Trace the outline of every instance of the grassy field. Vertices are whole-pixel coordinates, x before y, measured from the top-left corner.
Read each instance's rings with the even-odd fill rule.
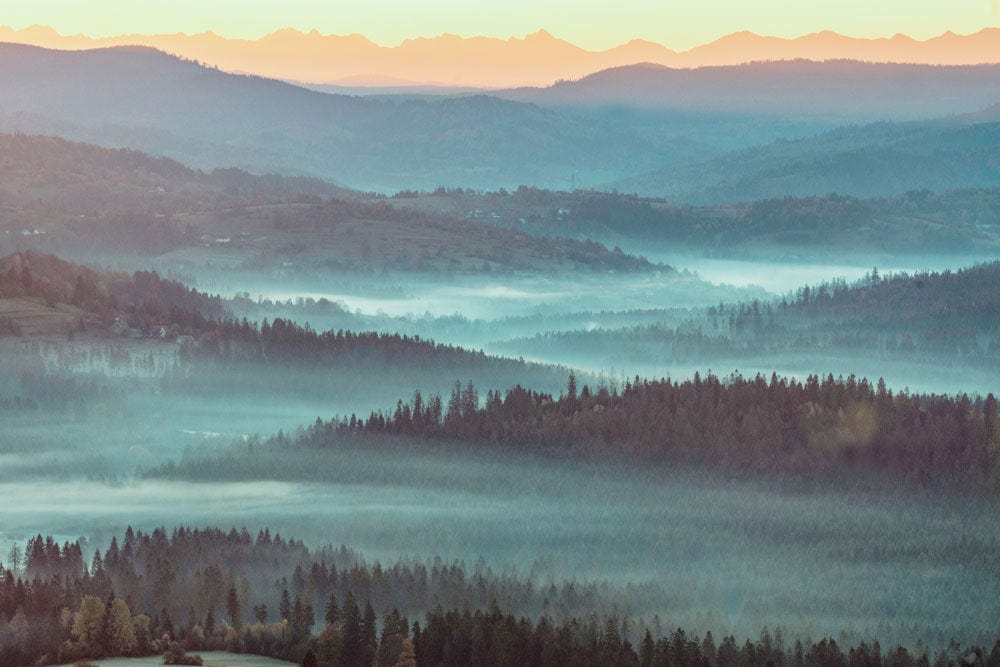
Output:
[[[80,318],[84,314],[78,308],[64,304],[58,304],[54,306],[47,306],[42,299],[26,298],[8,298],[0,300],[0,319],[9,319],[18,323],[24,335],[59,334],[75,329]]]
[[[277,667],[291,665],[295,663],[248,654],[237,654],[225,652],[192,652],[192,654],[201,655],[204,661],[204,667]],[[163,664],[162,656],[156,656],[133,658],[117,658],[92,661],[101,667],[157,667]],[[58,667],[72,667],[71,663]]]

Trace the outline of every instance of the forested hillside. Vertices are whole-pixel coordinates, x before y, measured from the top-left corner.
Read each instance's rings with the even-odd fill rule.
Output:
[[[599,615],[588,610],[597,602],[608,603],[608,590],[583,582],[547,583],[459,563],[403,561],[394,564],[366,563],[362,555],[342,547],[312,549],[262,528],[255,537],[247,530],[159,528],[149,533],[129,529],[89,557],[80,541],[57,543],[51,536],[31,538],[23,550],[14,544],[7,568],[0,566],[0,655],[4,665],[47,664],[87,658],[221,650],[261,654],[326,666],[461,665],[618,665],[696,667],[709,663],[721,667],[777,665],[796,667],[892,664],[901,667],[964,662],[989,667],[1000,665],[1000,645],[963,646],[956,641],[910,651],[901,646],[883,649],[876,638],[848,647],[847,640],[786,638],[780,628],[762,631],[757,640],[721,633],[716,641],[711,628],[685,629],[620,614]]]
[[[994,253],[1000,250],[1000,188],[964,189],[936,193],[929,190],[911,191],[890,197],[864,199],[825,191],[816,196],[796,197],[790,196],[737,203],[688,206],[661,198],[644,198],[636,195],[588,190],[556,191],[523,186],[513,190],[479,194],[459,189],[440,188],[427,194],[401,193],[389,201],[396,206],[431,211],[439,210],[537,234],[633,242],[638,247],[651,242],[675,252],[692,251],[710,256],[745,256],[780,257],[801,252],[839,257],[839,253],[889,253],[930,255],[940,253]]]
[[[660,313],[663,321],[626,327],[607,326],[545,333],[498,342],[493,349],[580,364],[587,359],[671,365],[696,363],[723,368],[758,364],[786,366],[789,358],[813,372],[839,358],[870,368],[906,363],[922,370],[921,375],[934,374],[945,359],[955,369],[1000,369],[1000,264],[994,262],[962,270],[881,276],[876,269],[854,284],[841,280],[804,287],[779,299],[722,304],[685,315]]]
[[[0,259],[0,335],[20,335],[81,332],[92,329],[107,334],[121,335],[131,328],[145,336],[153,335],[154,328],[170,329],[173,336],[203,332],[212,326],[210,321],[221,317],[227,312],[221,299],[202,294],[175,281],[166,280],[152,272],[139,271],[132,275],[110,272],[100,273],[86,267],[64,261],[54,256],[28,252],[19,252]]]
[[[734,472],[813,479],[873,478],[886,475],[911,484],[996,492],[1000,478],[1000,416],[992,393],[985,400],[891,392],[881,380],[874,384],[865,379],[810,376],[804,383],[782,378],[695,376],[693,380],[633,380],[619,391],[578,385],[572,375],[567,391],[558,397],[517,387],[502,393],[489,390],[482,402],[474,386],[456,386],[448,400],[416,394],[410,403],[399,402],[394,412],[347,416],[314,424],[304,435],[290,441],[283,435],[266,441],[262,446],[238,447],[228,455],[163,467],[153,474],[197,478],[249,479],[275,473],[270,458],[254,458],[271,450],[322,450],[350,437],[392,436],[454,441],[458,447],[486,443],[505,449],[571,457],[579,456],[657,464],[696,464]]]

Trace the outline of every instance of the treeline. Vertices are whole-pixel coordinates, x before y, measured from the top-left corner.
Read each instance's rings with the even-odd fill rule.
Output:
[[[0,567],[0,664],[16,667],[106,657],[217,650],[253,653],[324,666],[495,665],[620,665],[682,667],[922,667],[954,665],[1000,666],[1000,639],[992,646],[963,646],[953,640],[935,652],[922,644],[912,651],[900,646],[884,651],[875,637],[847,648],[830,637],[817,641],[786,638],[780,628],[740,642],[731,634],[717,641],[709,630],[703,637],[680,628],[670,631],[625,615],[602,616],[588,612],[553,615],[526,611],[533,595],[558,596],[554,585],[536,590],[529,580],[511,588],[510,575],[498,576],[480,566],[471,572],[458,565],[364,565],[359,556],[345,548],[310,551],[304,544],[262,531],[253,539],[247,531],[178,528],[169,535],[162,528],[148,534],[130,529],[86,565],[79,541],[60,545],[51,538],[32,537],[23,553],[15,545],[9,556],[10,568]],[[396,602],[414,603],[411,614],[425,618],[411,623]]]
[[[1000,364],[1000,262],[992,262],[957,271],[929,272],[881,276],[876,268],[864,277],[850,284],[843,280],[803,287],[774,304],[755,302],[708,308],[705,321],[717,329],[721,326],[735,347],[750,345],[773,352],[791,349],[823,348],[866,351],[870,353],[911,357],[922,355],[938,358],[960,359],[968,363]]]
[[[849,647],[840,646],[832,637],[805,643],[798,639],[786,644],[780,629],[773,634],[765,628],[756,642],[748,638],[741,644],[734,635],[725,636],[717,643],[710,630],[702,637],[679,628],[669,635],[655,638],[648,628],[634,645],[629,639],[628,622],[612,617],[601,623],[596,618],[574,619],[558,624],[545,617],[533,624],[529,620],[502,613],[495,607],[486,612],[435,610],[428,614],[425,630],[413,637],[416,664],[451,666],[471,665],[604,666],[669,667],[879,667],[886,664],[895,667],[936,666],[968,664],[993,667],[1000,664],[1000,639],[989,652],[981,647],[963,647],[955,642],[932,656],[920,651],[912,652],[901,646],[883,652],[878,640]]]
[[[710,244],[726,247],[753,242],[771,241],[775,246],[828,244],[851,246],[860,251],[878,247],[899,252],[960,251],[997,247],[998,232],[994,222],[1000,215],[1000,188],[963,189],[937,193],[926,190],[913,190],[890,197],[866,198],[836,194],[763,198],[745,197],[745,203],[699,206],[669,204],[665,200],[622,193],[587,190],[564,192],[521,186],[517,189],[476,195],[460,190],[440,189],[432,195],[460,198],[500,216],[494,223],[528,228],[543,235],[581,233],[601,237],[609,232],[643,240],[666,241],[701,247]],[[562,209],[570,209],[570,215],[558,215]]]
[[[713,306],[684,318],[678,323],[657,322],[630,327],[551,332],[502,342],[499,347],[509,353],[552,356],[566,350],[618,360],[664,363],[717,363],[721,360],[749,361],[765,355],[843,353],[871,358],[1000,367],[1000,263],[992,262],[962,270],[881,276],[876,269],[853,283],[841,280],[801,288],[776,301],[757,300]]]
[[[545,238],[526,233],[520,229],[512,229],[446,214],[430,214],[382,199],[372,201],[331,198],[322,202],[303,206],[276,208],[267,212],[266,225],[287,232],[309,232],[316,239],[323,239],[319,232],[337,231],[337,244],[356,244],[355,252],[343,253],[339,245],[333,248],[323,263],[326,268],[340,271],[372,270],[386,271],[473,270],[528,270],[549,272],[568,268],[587,271],[625,271],[670,270],[665,266],[655,266],[643,258],[627,254],[618,248],[610,249],[592,240],[565,237]],[[396,223],[396,232],[387,237],[366,233],[366,227],[354,223],[373,220]],[[432,247],[421,241],[407,240],[412,233],[399,228],[398,224],[405,224],[407,230],[419,229],[440,241]],[[273,257],[262,257],[254,261],[266,263]],[[405,258],[404,262],[394,262],[392,258]]]
[[[24,549],[14,545],[0,570],[0,665],[46,664],[110,655],[142,655],[166,650],[172,641],[180,641],[190,650],[230,649],[299,660],[310,647],[318,651],[325,641],[344,657],[338,664],[372,664],[372,658],[350,659],[354,622],[363,627],[364,642],[353,646],[364,655],[379,651],[397,626],[404,638],[409,629],[404,615],[417,616],[433,608],[485,609],[494,601],[501,601],[505,610],[531,615],[552,614],[565,618],[611,607],[604,585],[572,581],[559,584],[492,570],[481,562],[470,568],[459,562],[401,560],[394,564],[367,563],[361,555],[344,547],[311,549],[299,541],[261,530],[254,537],[247,530],[191,529],[136,531],[131,528],[88,558],[80,541],[62,543],[40,535],[30,539]],[[645,603],[643,589],[624,586],[618,595]],[[376,609],[380,612],[382,643],[375,643]],[[331,632],[328,623],[337,626],[340,632]],[[378,664],[395,665],[396,658]]]
[[[477,382],[510,384],[526,381],[551,390],[561,386],[568,371],[566,367],[528,362],[435,342],[421,337],[395,333],[336,331],[317,332],[310,327],[280,318],[258,324],[244,320],[222,320],[208,333],[180,347],[178,368],[169,370],[163,379],[163,387],[172,391],[208,390],[225,393],[237,392],[246,387],[260,387],[264,390],[320,396],[343,394],[380,396],[375,405],[389,405],[399,393],[376,380],[381,377],[393,378],[392,386],[418,387],[444,392],[456,377],[475,378]],[[261,365],[280,369],[279,373],[261,374]]]
[[[315,447],[331,446],[349,434],[375,434],[459,441],[472,448],[480,443],[533,452],[610,457],[645,463],[706,465],[731,471],[815,479],[852,475],[879,477],[888,475],[917,485],[987,491],[1000,489],[1000,418],[996,400],[991,393],[986,399],[894,393],[880,380],[874,384],[865,379],[809,376],[805,382],[779,378],[730,376],[724,380],[710,373],[703,378],[697,372],[691,380],[628,381],[621,391],[584,386],[579,390],[572,375],[566,392],[559,397],[516,387],[503,394],[489,390],[482,401],[476,387],[457,385],[445,403],[439,395],[426,399],[418,392],[410,403],[399,402],[393,412],[336,418],[314,424],[292,445]],[[275,446],[290,444],[284,436],[270,442]]]
[[[866,277],[852,283],[839,281],[801,288],[784,299],[780,306],[781,311],[798,314],[844,318],[870,323],[889,324],[943,318],[958,325],[976,326],[988,330],[1000,330],[1000,262],[994,261],[955,271],[903,273],[883,277],[875,267]]]
[[[246,361],[279,363],[294,362],[313,364],[340,361],[347,357],[372,356],[409,365],[430,361],[436,364],[484,362],[489,358],[485,353],[423,339],[419,336],[411,336],[394,333],[338,331],[317,332],[307,325],[276,317],[271,323],[266,318],[259,324],[244,319],[240,321],[230,319],[221,321],[209,332],[181,350],[182,358],[195,359],[202,358],[229,361]]]
[[[190,359],[203,358],[231,361],[327,363],[350,355],[378,353],[382,356],[406,358],[412,360],[428,357],[462,359],[472,356],[486,357],[484,353],[467,351],[459,347],[435,343],[413,336],[374,332],[329,331],[320,333],[307,326],[277,317],[272,323],[265,319],[260,325],[248,321],[226,320],[219,323],[212,331],[198,339],[196,343],[182,348],[182,357]]]

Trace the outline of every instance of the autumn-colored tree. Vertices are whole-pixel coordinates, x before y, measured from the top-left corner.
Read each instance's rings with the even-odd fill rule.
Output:
[[[124,599],[116,597],[112,602],[108,624],[109,635],[108,639],[110,651],[114,655],[126,656],[133,655],[137,647],[137,637],[133,618],[130,610]]]
[[[105,606],[101,599],[92,595],[87,595],[82,598],[79,609],[75,614],[72,627],[72,636],[89,650],[99,650],[101,642],[101,634],[105,613]]]

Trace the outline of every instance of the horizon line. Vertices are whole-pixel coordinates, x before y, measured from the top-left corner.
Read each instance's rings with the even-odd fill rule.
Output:
[[[34,23],[20,28],[0,23],[0,30],[8,30],[15,33],[26,33],[32,31],[44,31],[61,39],[84,39],[93,41],[112,40],[134,37],[180,37],[189,38],[208,37],[233,42],[259,42],[282,33],[293,33],[306,37],[342,39],[359,38],[379,48],[388,49],[397,49],[408,43],[453,38],[465,41],[487,40],[507,43],[528,41],[532,37],[547,37],[589,53],[605,53],[637,42],[656,45],[678,55],[684,54],[734,36],[748,36],[792,42],[811,37],[824,35],[860,41],[875,42],[902,39],[922,44],[949,37],[970,37],[988,32],[1000,32],[1000,26],[986,26],[973,32],[957,33],[949,29],[922,39],[902,32],[897,32],[891,35],[859,36],[825,29],[788,36],[761,33],[746,29],[725,33],[686,49],[676,50],[663,42],[637,37],[626,40],[604,49],[593,49],[582,46],[573,41],[557,36],[547,28],[541,27],[522,36],[510,35],[506,37],[482,34],[465,35],[451,32],[444,32],[434,35],[416,35],[405,38],[394,44],[377,42],[363,33],[324,33],[315,28],[306,30],[292,26],[279,27],[254,37],[228,36],[212,29],[195,32],[128,32],[104,35],[97,35],[82,33],[63,33],[49,25]]]

